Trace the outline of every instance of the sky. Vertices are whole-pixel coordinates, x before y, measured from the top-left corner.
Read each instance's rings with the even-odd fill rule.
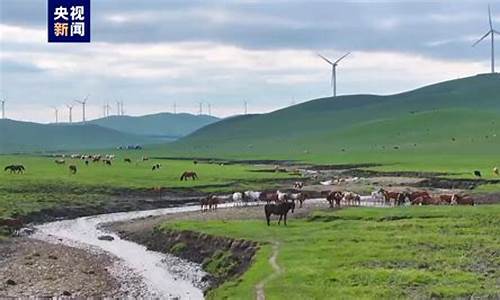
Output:
[[[470,46],[489,30],[487,8],[488,2],[482,1],[292,1],[275,0],[235,1],[185,1],[92,0],[91,43],[57,44],[47,42],[47,21],[46,0],[0,0],[0,96],[6,99],[6,116],[13,119],[41,122],[54,122],[54,107],[58,107],[60,122],[68,119],[67,105],[88,95],[87,118],[103,117],[103,104],[111,105],[111,114],[116,114],[116,100],[123,101],[126,115],[137,115],[172,111],[175,102],[178,112],[198,113],[200,102],[205,114],[210,103],[212,115],[223,117],[243,113],[245,100],[248,104],[248,113],[267,112],[312,99],[331,95],[331,67],[318,57],[320,53],[334,60],[347,52],[352,53],[339,64],[337,71],[337,94],[393,94],[436,82],[489,72],[489,41],[484,42],[475,47]],[[500,32],[500,1],[490,1],[494,25]],[[81,108],[73,108],[73,120],[81,120]]]

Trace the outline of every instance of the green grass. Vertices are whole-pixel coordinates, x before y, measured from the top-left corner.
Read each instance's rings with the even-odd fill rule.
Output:
[[[259,241],[264,245],[257,254],[254,265],[240,278],[230,281],[210,293],[210,299],[251,299],[255,297],[254,286],[271,272],[267,259],[270,255],[270,241],[280,241],[278,264],[284,268],[284,273],[267,284],[265,289],[266,299],[324,299],[328,297],[347,299],[366,299],[425,298],[438,297],[451,298],[475,296],[480,297],[498,297],[500,293],[500,255],[500,205],[470,207],[416,207],[396,209],[356,208],[332,212],[316,212],[307,220],[291,220],[288,227],[266,226],[264,220],[226,221],[178,221],[163,224],[162,228],[200,231],[208,234]]]
[[[53,158],[21,155],[15,156],[0,156],[0,166],[21,163],[27,168],[27,173],[20,175],[1,171],[0,176],[0,217],[6,217],[14,215],[23,215],[45,208],[93,205],[107,200],[120,189],[131,190],[152,190],[158,187],[169,189],[196,189],[204,191],[215,191],[219,192],[238,189],[270,187],[277,183],[274,180],[292,177],[285,173],[274,173],[252,172],[251,167],[243,165],[224,165],[199,163],[195,166],[192,161],[170,160],[151,160],[144,162],[128,164],[123,162],[123,157],[132,157],[135,162],[141,156],[136,152],[120,152],[112,166],[106,166],[101,163],[97,163],[86,166],[83,161],[67,159],[66,165],[56,165]],[[193,170],[197,172],[200,179],[195,181],[179,181],[182,171]],[[76,175],[70,175],[68,168],[69,163],[77,165],[78,171]],[[158,162],[162,164],[160,171],[153,172],[150,167]]]

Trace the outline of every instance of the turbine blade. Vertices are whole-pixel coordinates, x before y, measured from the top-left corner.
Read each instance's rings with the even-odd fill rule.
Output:
[[[492,20],[491,15],[491,9],[489,4],[488,6],[489,20],[490,30],[493,30]]]
[[[471,46],[474,47],[487,37],[491,32],[492,34],[492,31],[489,31],[477,41]]]
[[[333,65],[333,63],[325,57],[318,53],[317,55],[328,63],[332,65]]]
[[[500,35],[500,32],[499,31],[493,30],[494,33]]]
[[[347,53],[341,57],[336,61],[335,62],[334,64],[336,65],[337,64],[343,59],[351,53],[349,52]]]

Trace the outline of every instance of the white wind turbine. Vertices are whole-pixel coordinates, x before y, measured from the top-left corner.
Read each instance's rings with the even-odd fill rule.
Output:
[[[499,34],[500,36],[500,32],[494,29],[493,26],[491,15],[491,9],[489,5],[488,4],[489,22],[490,30],[483,36],[471,46],[475,46],[490,35],[491,35],[491,73],[495,73],[495,57],[494,40],[495,34]]]
[[[72,110],[74,106],[69,104],[66,104],[67,107],[69,111],[69,123],[72,124]]]
[[[322,58],[325,61],[332,66],[332,72],[331,83],[333,91],[333,96],[336,97],[336,67],[337,67],[339,62],[351,53],[349,52],[347,53],[338,59],[334,62],[332,62],[328,59],[320,54],[317,55]]]
[[[89,95],[87,95],[82,101],[78,100],[76,100],[74,101],[82,105],[82,120],[84,124],[86,121],[85,113],[86,111],[86,106],[87,100]]]
[[[53,106],[50,107],[53,109],[54,109],[55,115],[55,123],[58,124],[58,113],[59,111],[57,107]]]
[[[5,106],[6,98],[2,99],[0,102],[1,102],[2,118],[3,119],[5,119]]]

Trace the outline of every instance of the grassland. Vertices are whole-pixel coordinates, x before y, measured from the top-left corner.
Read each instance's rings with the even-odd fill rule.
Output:
[[[270,280],[265,287],[266,299],[323,299],[327,297],[343,299],[447,298],[500,297],[500,204],[474,207],[416,207],[396,209],[357,208],[329,212],[316,212],[308,219],[290,221],[288,227],[273,225],[268,228],[263,220],[225,221],[176,221],[163,224],[163,229],[191,230],[221,236],[259,241],[262,245],[251,268],[240,278],[228,282],[210,293],[209,299],[255,299],[255,285],[273,272],[267,260],[271,254],[271,243],[279,242],[278,264],[285,270],[282,274]]]
[[[121,152],[119,157],[115,161],[112,166],[106,166],[101,163],[92,163],[87,167],[83,161],[67,159],[66,165],[58,165],[54,163],[54,158],[46,157],[21,155],[17,156],[0,156],[0,166],[19,163],[24,165],[27,169],[26,174],[11,174],[1,171],[0,176],[0,218],[15,215],[22,216],[44,208],[93,205],[107,201],[120,190],[132,192],[137,191],[151,191],[156,188],[173,189],[197,189],[203,191],[219,191],[271,186],[277,181],[291,176],[283,173],[274,173],[252,172],[251,167],[243,165],[224,165],[199,163],[195,165],[191,160],[151,160],[144,162],[139,162],[140,153],[132,152]],[[180,174],[187,170],[195,170],[201,179],[194,181],[179,181]],[[68,169],[69,164],[77,164],[78,170],[77,175],[71,175]],[[162,166],[159,171],[151,171],[152,165],[160,162]],[[131,157],[134,162],[130,164],[123,162],[123,157]]]

